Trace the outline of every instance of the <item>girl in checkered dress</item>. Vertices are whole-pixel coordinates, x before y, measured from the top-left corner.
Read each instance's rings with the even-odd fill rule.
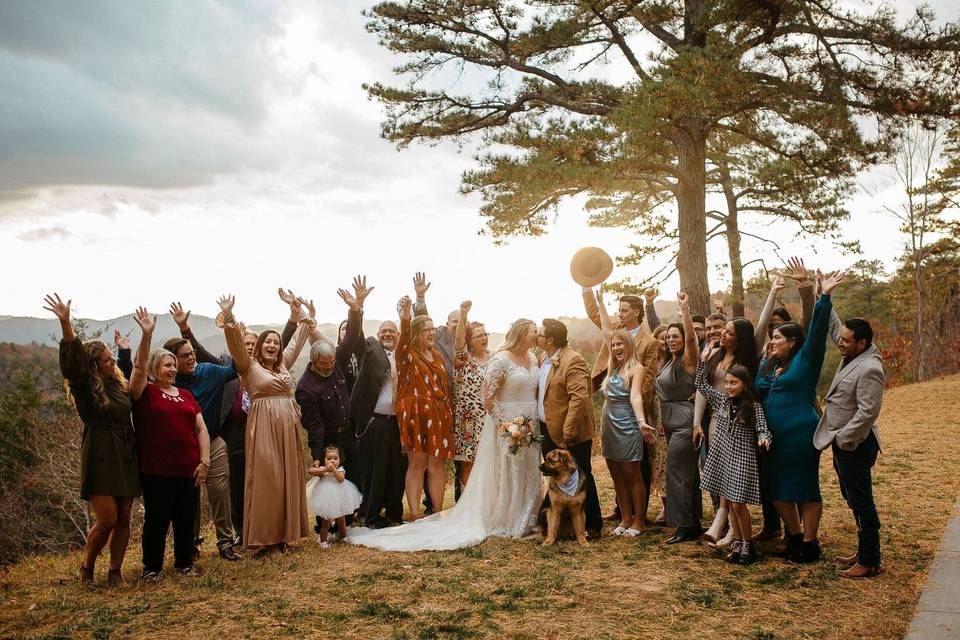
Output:
[[[730,503],[730,510],[737,522],[741,539],[731,545],[732,552],[726,557],[728,561],[739,564],[750,564],[755,558],[750,542],[752,533],[748,504],[761,504],[756,448],[769,449],[772,439],[761,404],[755,399],[750,371],[742,365],[733,365],[726,373],[724,384],[725,393],[717,391],[707,380],[707,363],[713,351],[707,348],[698,364],[695,380],[696,387],[710,403],[717,417],[715,440],[709,451],[700,487],[725,497]]]

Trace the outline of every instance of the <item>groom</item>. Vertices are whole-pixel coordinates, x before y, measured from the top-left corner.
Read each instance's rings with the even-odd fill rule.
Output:
[[[567,327],[556,319],[544,319],[538,331],[538,345],[544,352],[540,357],[539,387],[537,412],[543,438],[542,453],[544,457],[555,448],[564,448],[570,451],[585,478],[586,496],[584,506],[587,534],[592,540],[601,537],[602,520],[598,495],[592,471],[591,457],[592,441],[595,429],[594,409],[590,397],[590,371],[583,356],[567,346]]]

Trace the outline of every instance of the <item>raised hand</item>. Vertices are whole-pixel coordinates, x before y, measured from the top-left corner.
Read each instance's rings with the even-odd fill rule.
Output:
[[[375,287],[367,287],[366,280],[366,276],[359,275],[354,278],[353,283],[354,295],[358,308],[362,309],[366,297],[373,291]]]
[[[68,300],[65,304],[57,293],[53,293],[52,295],[48,294],[44,299],[45,305],[43,308],[53,313],[62,322],[68,321],[70,317],[70,305],[72,301]]]
[[[784,275],[802,284],[809,282],[809,273],[802,259],[796,257],[792,257],[787,260],[788,270],[784,272]]]
[[[170,308],[170,312],[175,322],[181,330],[187,328],[188,324],[188,320],[191,312],[189,310],[184,311],[180,302],[172,302]]]
[[[337,293],[342,300],[346,303],[351,310],[355,311],[359,311],[359,305],[355,296],[351,294],[347,291],[341,288],[337,289]]]
[[[659,293],[656,288],[646,288],[644,291],[644,297],[647,304],[653,304],[655,300]]]
[[[237,322],[239,323],[236,323],[237,328],[241,336],[246,335],[247,331],[245,324],[242,322]]]
[[[398,302],[397,306],[399,314],[402,319],[409,319],[412,305],[412,301],[409,296],[403,296]]]
[[[235,303],[235,298],[232,294],[228,294],[220,297],[217,302],[221,309],[226,315],[231,313]]]
[[[846,277],[847,273],[841,270],[824,275],[822,281],[822,292],[825,294],[830,294],[833,289],[842,282],[843,282]]]
[[[595,295],[596,299],[601,308],[604,304],[604,288],[602,284],[596,289]]]
[[[686,309],[689,305],[689,298],[686,293],[681,291],[682,292],[678,292],[677,297],[678,304],[681,309]]]
[[[774,279],[771,287],[771,291],[778,292],[785,288],[786,282],[783,276],[778,275]]]
[[[724,304],[722,299],[716,298],[712,300],[712,304],[715,312],[720,313],[724,313]]]
[[[144,307],[139,307],[136,311],[134,315],[135,320],[142,330],[144,334],[152,334],[153,331],[156,325],[156,316],[151,316]]]
[[[278,288],[278,295],[282,301],[286,303],[290,308],[290,320],[296,322],[302,313],[300,299],[295,295],[293,291],[288,289]]]
[[[115,329],[114,334],[114,342],[118,349],[123,350],[130,350],[131,348],[130,342],[128,338],[122,335],[119,331]]]
[[[308,314],[308,318],[315,320],[316,316],[316,310],[313,299],[307,300],[301,297],[297,297],[297,302],[298,306],[302,306],[307,308]]]
[[[426,276],[424,272],[417,272],[413,278],[415,292],[418,299],[422,299],[425,295],[431,284],[426,281]]]
[[[472,307],[472,301],[467,300],[462,302],[460,306],[460,315],[461,319],[466,317]]]

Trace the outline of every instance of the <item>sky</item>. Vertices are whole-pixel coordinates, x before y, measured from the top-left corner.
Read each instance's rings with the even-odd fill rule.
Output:
[[[580,246],[600,246],[613,256],[625,255],[629,243],[658,243],[620,230],[588,228],[580,201],[565,203],[545,237],[512,239],[498,247],[482,232],[479,198],[458,195],[461,174],[474,166],[472,145],[414,145],[401,151],[380,137],[381,106],[368,98],[361,84],[378,81],[399,84],[391,69],[401,62],[365,31],[363,12],[372,0],[190,1],[160,0],[148,3],[9,0],[0,4],[0,197],[0,267],[5,275],[0,314],[45,317],[42,295],[53,290],[72,300],[75,315],[103,320],[132,312],[138,304],[161,313],[176,299],[198,314],[215,315],[220,293],[237,295],[236,315],[248,323],[280,322],[287,312],[275,293],[280,285],[316,301],[320,320],[336,321],[345,311],[335,291],[361,272],[375,288],[366,305],[367,318],[393,318],[398,297],[412,293],[412,274],[424,270],[432,284],[427,298],[434,315],[444,315],[465,299],[473,300],[472,316],[501,331],[517,317],[583,315],[580,290],[569,276],[569,259]],[[862,190],[851,203],[852,225],[866,255],[892,266],[903,245],[895,222],[879,205],[896,201],[897,189],[882,171],[861,177]],[[763,230],[781,241],[780,259],[796,253],[825,268],[842,268],[858,258],[840,255],[828,242],[797,242],[792,228],[776,226]],[[725,247],[710,246],[711,287],[724,288]],[[640,279],[659,265],[615,268],[613,279]],[[768,268],[778,266],[778,256],[748,239],[746,259],[764,254]],[[943,18],[957,18],[958,8],[943,0],[932,4]],[[675,276],[660,286],[665,296],[674,296],[679,284]]]

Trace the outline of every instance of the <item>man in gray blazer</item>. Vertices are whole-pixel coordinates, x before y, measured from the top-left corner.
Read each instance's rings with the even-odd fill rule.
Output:
[[[834,561],[845,568],[839,572],[840,577],[860,579],[876,576],[882,571],[879,534],[880,524],[872,492],[871,470],[881,449],[876,421],[880,412],[885,379],[880,352],[872,343],[874,333],[868,321],[856,317],[841,323],[834,313],[831,322],[831,333],[843,358],[825,398],[823,414],[813,439],[814,446],[821,450],[831,446],[842,495],[853,512],[858,528],[858,552],[850,557],[837,556]]]

